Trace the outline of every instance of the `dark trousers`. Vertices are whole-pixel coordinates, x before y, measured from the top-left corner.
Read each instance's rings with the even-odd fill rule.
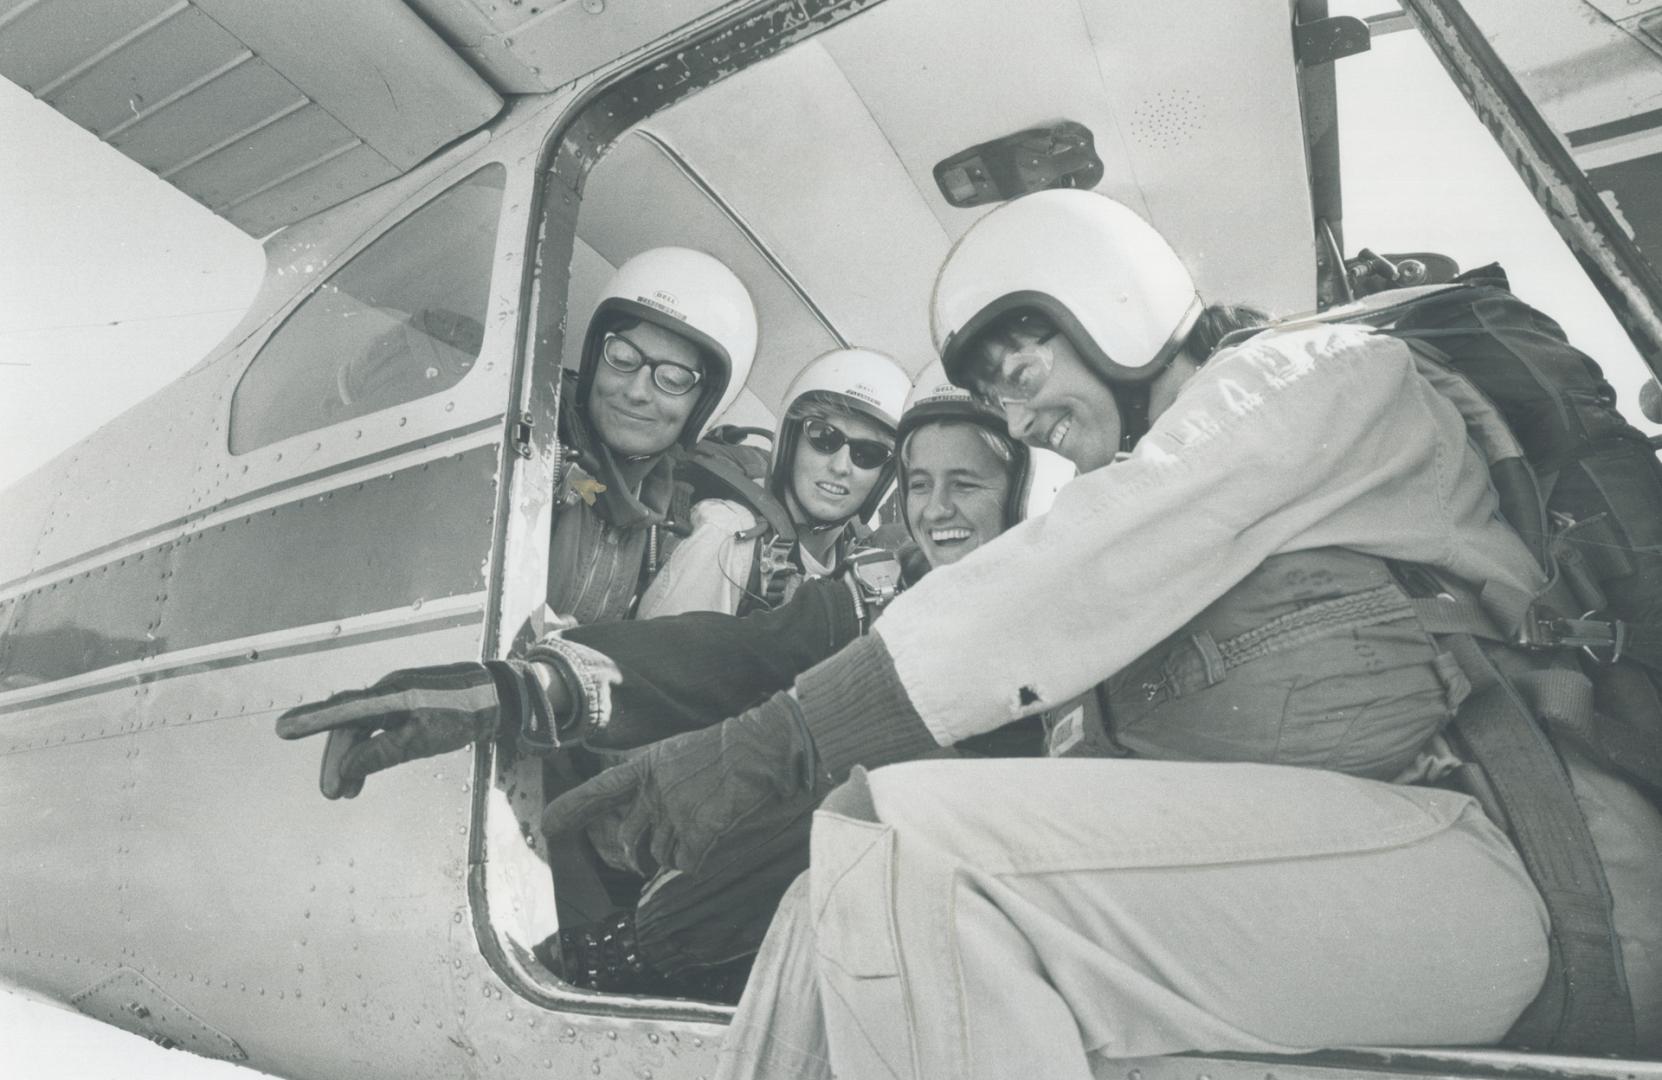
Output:
[[[711,613],[694,613],[651,620],[576,628],[564,636],[607,654],[624,678],[612,691],[612,712],[598,750],[630,748],[722,721],[793,685],[797,675],[839,650],[860,632],[847,586],[834,580],[809,580],[780,608],[737,617]],[[764,818],[736,824],[696,872],[655,881],[635,903],[637,940],[644,956],[666,974],[719,965],[755,954],[787,886],[809,865],[809,826],[819,798],[806,795]],[[979,756],[1028,756],[1042,751],[1042,727],[1035,716],[961,744],[954,752]],[[642,883],[604,867],[589,849],[582,868],[566,856],[556,865],[557,895],[578,893],[575,876],[586,871],[598,879],[608,903],[625,907]],[[591,921],[604,914],[592,902],[575,908],[562,899],[562,920]],[[589,776],[604,765],[603,757],[578,755],[576,772]],[[569,772],[563,783],[549,790],[550,797],[572,782]]]

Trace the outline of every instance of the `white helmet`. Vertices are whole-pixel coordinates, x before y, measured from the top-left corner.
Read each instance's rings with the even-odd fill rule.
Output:
[[[701,384],[699,401],[685,423],[679,442],[690,447],[739,395],[753,366],[758,338],[758,321],[752,298],[738,277],[720,261],[702,252],[682,247],[660,247],[641,252],[620,265],[607,283],[589,320],[578,370],[577,406],[586,408],[598,360],[600,337],[621,318],[636,318],[664,328],[693,342],[703,354],[705,374]]]
[[[860,413],[894,433],[910,387],[910,377],[897,361],[883,352],[862,348],[842,348],[825,353],[808,364],[791,383],[782,400],[779,425],[775,437],[768,489],[777,498],[784,499],[801,428],[800,410],[811,403],[821,402]],[[871,517],[886,494],[895,469],[892,458],[883,468],[876,485],[858,512],[862,519]]]
[[[1187,269],[1164,238],[1130,209],[1099,193],[1076,190],[1048,190],[1023,196],[986,214],[963,235],[949,253],[937,277],[931,303],[931,330],[936,347],[953,382],[965,385],[967,348],[994,320],[1012,311],[1035,310],[1049,317],[1105,382],[1144,383],[1154,378],[1178,352],[1204,306]]]
[[[1007,529],[1022,520],[1032,479],[1031,454],[1026,445],[1008,435],[1002,416],[947,379],[943,365],[937,361],[926,368],[914,383],[897,426],[897,462],[902,495],[900,502],[901,519],[910,534],[911,524],[907,517],[904,496],[906,482],[904,453],[907,441],[912,433],[929,424],[951,422],[977,424],[992,432],[1008,446],[1012,458],[1008,468],[1009,482],[1003,523]]]

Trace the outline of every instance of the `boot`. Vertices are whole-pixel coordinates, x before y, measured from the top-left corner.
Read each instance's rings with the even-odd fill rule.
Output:
[[[671,974],[658,970],[641,952],[637,940],[633,911],[618,911],[591,924],[560,929],[532,950],[539,961],[560,979],[576,988],[608,993],[688,998],[736,1005],[743,990],[751,963],[750,957],[716,967]]]

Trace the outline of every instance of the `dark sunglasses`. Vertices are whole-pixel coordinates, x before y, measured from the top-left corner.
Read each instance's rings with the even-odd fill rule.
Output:
[[[622,373],[631,374],[637,371],[644,365],[650,365],[652,381],[660,391],[672,396],[682,396],[693,390],[701,380],[703,373],[676,362],[648,357],[640,348],[616,331],[606,333],[601,342],[601,354],[607,365]]]
[[[879,468],[891,459],[894,451],[892,447],[876,440],[853,438],[829,423],[815,418],[804,421],[803,430],[806,440],[815,451],[828,456],[834,454],[846,444],[849,449],[850,462],[856,467],[867,470]]]

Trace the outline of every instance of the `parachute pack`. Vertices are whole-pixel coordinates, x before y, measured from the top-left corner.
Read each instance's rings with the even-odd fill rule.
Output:
[[[1357,314],[1327,313],[1378,327],[1464,376],[1496,407],[1524,453],[1534,481],[1512,469],[1491,470],[1503,512],[1553,578],[1553,586],[1518,629],[1517,644],[1534,650],[1559,646],[1578,648],[1597,695],[1589,725],[1557,730],[1657,798],[1662,798],[1662,563],[1662,465],[1649,438],[1626,421],[1615,407],[1616,394],[1593,359],[1570,344],[1556,321],[1510,294],[1504,270],[1494,264],[1460,275],[1451,285],[1377,294]]]
[[[1511,1045],[1581,1053],[1624,1053],[1633,1043],[1631,1008],[1611,917],[1608,884],[1560,755],[1568,745],[1636,786],[1662,807],[1662,471],[1651,440],[1624,420],[1597,362],[1571,345],[1555,321],[1512,295],[1504,272],[1493,264],[1461,275],[1448,284],[1378,293],[1354,304],[1276,325],[1279,330],[1307,322],[1364,324],[1403,340],[1428,364],[1421,371],[1461,408],[1476,443],[1486,451],[1502,514],[1534,553],[1550,582],[1537,596],[1505,595],[1491,583],[1472,583],[1475,593],[1457,597],[1436,581],[1414,581],[1421,568],[1399,567],[1426,628],[1449,648],[1474,687],[1447,734],[1468,761],[1456,781],[1507,828],[1552,917],[1551,963],[1544,989],[1507,1037]],[[1480,430],[1493,416],[1482,399],[1505,421],[1505,432]]]

